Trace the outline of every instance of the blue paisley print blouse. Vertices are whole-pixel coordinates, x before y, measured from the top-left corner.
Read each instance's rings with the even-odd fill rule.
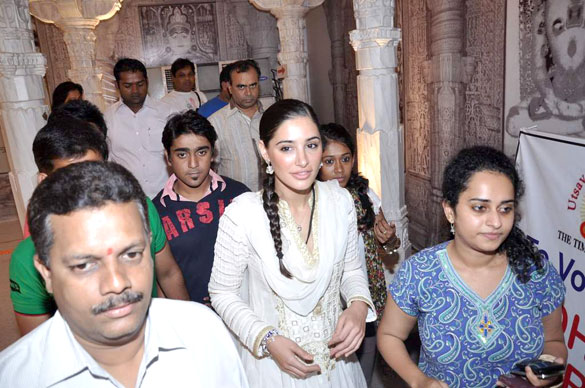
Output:
[[[508,373],[515,361],[537,357],[542,353],[544,341],[542,317],[547,316],[563,303],[565,292],[564,285],[556,269],[547,260],[542,273],[534,271],[529,282],[525,284],[520,283],[509,266],[497,288],[485,299],[481,298],[463,282],[453,267],[447,253],[447,242],[424,250],[404,261],[388,289],[397,305],[406,313],[417,318],[420,338],[422,343],[419,367],[427,376],[446,382],[451,387],[494,387],[499,375]]]

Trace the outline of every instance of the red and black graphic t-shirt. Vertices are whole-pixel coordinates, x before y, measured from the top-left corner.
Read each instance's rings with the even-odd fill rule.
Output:
[[[203,297],[208,297],[208,285],[213,264],[214,252],[214,247],[218,231],[219,219],[233,199],[242,193],[250,191],[244,184],[226,177],[222,177],[225,182],[225,187],[222,191],[220,186],[198,202],[189,201],[173,200],[168,196],[163,197],[164,205],[161,203],[162,189],[153,200],[161,219],[173,255],[182,272],[191,300],[204,303]]]

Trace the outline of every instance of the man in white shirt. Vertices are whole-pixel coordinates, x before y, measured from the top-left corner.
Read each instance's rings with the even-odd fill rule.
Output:
[[[148,223],[146,198],[137,181],[126,169],[116,163],[82,162],[59,169],[44,180],[34,192],[29,205],[30,232],[36,248],[35,266],[44,279],[47,290],[54,295],[58,311],[53,317],[0,354],[0,380],[5,387],[178,387],[249,387],[240,360],[230,335],[221,321],[210,309],[198,303],[160,299],[151,300],[153,265],[149,251],[150,232]]]
[[[211,115],[208,119],[215,129],[218,135],[218,141],[216,147],[218,154],[216,158],[218,173],[243,183],[253,191],[260,190],[260,158],[257,148],[257,144],[259,137],[259,124],[263,111],[262,107],[259,101],[259,84],[260,70],[255,60],[241,60],[230,65],[230,81],[229,90],[231,97],[229,104]]]
[[[175,110],[179,112],[190,109],[196,110],[208,100],[205,94],[195,90],[196,81],[195,76],[195,68],[193,62],[187,59],[180,58],[175,60],[171,67],[172,82],[174,90],[165,95],[161,100],[171,106]]]
[[[110,159],[122,165],[132,172],[138,180],[146,194],[151,198],[155,196],[169,177],[161,140],[162,133],[168,116],[172,113],[171,107],[148,96],[148,81],[146,69],[140,61],[128,58],[118,60],[114,68],[114,74],[121,99],[107,109],[104,114],[108,130],[108,138],[110,142]]]

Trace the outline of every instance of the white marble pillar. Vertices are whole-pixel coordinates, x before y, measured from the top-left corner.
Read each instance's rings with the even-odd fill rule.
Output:
[[[443,241],[449,237],[447,225],[442,209],[442,192],[441,187],[443,170],[447,163],[464,144],[462,139],[465,111],[465,88],[474,71],[474,58],[463,56],[465,18],[464,11],[464,0],[427,0],[427,5],[431,13],[431,28],[430,32],[431,46],[431,59],[425,63],[425,79],[430,85],[431,97],[431,186],[432,190],[431,195],[430,221],[431,227],[431,243],[436,244]]]
[[[32,152],[32,143],[37,132],[45,123],[42,115],[47,112],[47,107],[44,103],[43,79],[46,63],[44,56],[35,50],[32,27],[27,0],[0,0],[0,111],[2,135],[7,152],[10,169],[9,176],[20,222],[22,227],[26,216],[26,207],[37,183],[37,170]]]
[[[84,98],[94,103],[103,110],[106,108],[102,88],[102,79],[103,75],[96,64],[95,35],[94,31],[97,25],[103,20],[109,19],[120,9],[122,0],[79,0],[75,1],[65,0],[30,0],[30,11],[33,16],[46,23],[53,23],[63,31],[71,65],[67,75],[73,82],[80,83],[84,89]]]
[[[396,48],[401,38],[401,30],[394,28],[394,1],[382,0],[354,0],[353,4],[356,21],[356,30],[350,32],[351,43],[356,53],[356,66],[359,73],[357,82],[358,86],[359,127],[357,131],[358,157],[358,170],[369,179],[371,188],[381,197],[383,210],[387,219],[391,220],[397,225],[397,233],[403,242],[399,252],[401,260],[410,253],[411,245],[408,236],[408,224],[404,185],[404,156],[403,132],[400,124],[399,111],[398,81],[396,72],[397,60]],[[387,268],[386,277],[390,279],[393,268]]]
[[[306,32],[305,15],[309,10],[322,4],[324,0],[250,0],[251,3],[259,9],[265,11],[270,11],[277,19],[277,27],[279,31],[281,49],[278,55],[278,60],[286,69],[286,75],[283,81],[283,90],[284,98],[294,98],[305,102],[310,103],[310,97],[308,81]]]

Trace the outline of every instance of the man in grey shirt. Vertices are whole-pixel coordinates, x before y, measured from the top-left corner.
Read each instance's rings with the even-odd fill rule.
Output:
[[[259,101],[259,84],[260,70],[255,60],[243,60],[231,64],[229,90],[231,94],[230,103],[209,117],[210,122],[216,130],[218,137],[216,148],[218,152],[216,159],[218,173],[243,183],[253,191],[260,190],[260,159],[257,147],[259,136],[259,124],[263,109]]]

